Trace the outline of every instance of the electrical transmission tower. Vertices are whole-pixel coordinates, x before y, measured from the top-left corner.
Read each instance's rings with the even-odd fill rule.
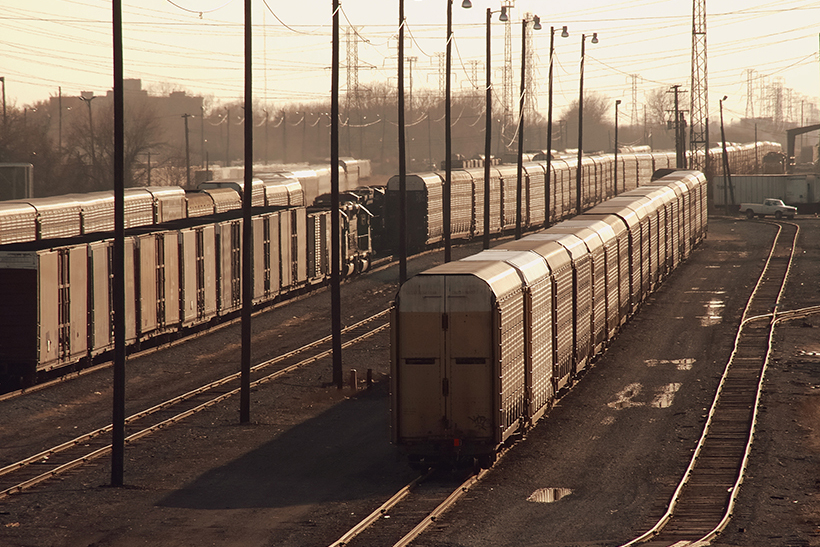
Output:
[[[346,74],[347,92],[346,99],[349,106],[352,97],[356,103],[359,86],[359,80],[358,71],[359,67],[358,56],[358,29],[362,27],[353,27],[351,26],[346,28]]]
[[[531,118],[537,112],[537,89],[538,85],[535,76],[535,66],[536,54],[534,45],[533,34],[534,19],[532,13],[528,13],[523,17],[527,20],[525,40],[526,44],[525,73],[525,92],[524,113]]]
[[[636,126],[638,123],[638,119],[637,106],[638,102],[637,98],[638,92],[638,80],[641,76],[638,74],[631,74],[630,77],[632,81],[631,88],[631,96],[632,100],[631,111],[631,116],[630,120],[632,126]]]
[[[408,66],[408,85],[409,89],[408,102],[407,107],[410,112],[413,112],[413,65],[417,62],[418,58],[415,56],[405,56],[405,61]]]
[[[439,77],[438,79],[440,96],[444,98],[445,93],[446,81],[446,53],[440,52],[435,54],[438,61],[438,73]]]
[[[512,11],[516,0],[502,0],[502,8],[506,8],[508,19],[505,23],[505,53],[503,69],[503,90],[502,99],[503,103],[502,136],[508,126],[512,125],[512,117],[514,97],[515,97],[512,58]]]
[[[746,69],[745,71],[747,78],[747,97],[745,117],[748,119],[754,118],[754,82],[756,71],[753,69]]]
[[[691,100],[690,117],[690,169],[705,171],[706,165],[708,122],[707,46],[706,39],[706,0],[693,0],[692,52],[691,63],[691,85],[690,94]]]
[[[480,91],[483,87],[479,79],[480,70],[483,65],[482,61],[476,60],[471,60],[467,62],[470,73],[470,82],[473,92],[473,96],[479,96]]]

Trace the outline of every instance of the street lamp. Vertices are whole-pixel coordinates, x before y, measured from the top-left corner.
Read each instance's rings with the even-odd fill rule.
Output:
[[[522,236],[522,203],[523,181],[523,162],[525,107],[526,79],[526,46],[527,28],[530,21],[525,17],[522,21],[522,52],[519,109],[518,139],[517,177],[516,196],[516,216],[515,239],[520,239]],[[533,15],[533,30],[541,30],[541,25],[539,16]]]
[[[491,156],[492,126],[492,81],[491,58],[491,30],[492,14],[499,12],[486,8],[486,75],[485,136],[484,165],[484,190],[483,203],[484,207],[483,216],[484,227],[483,240],[483,248],[487,250],[490,246],[490,178]],[[505,23],[508,19],[507,7],[501,6],[499,20]]]
[[[445,253],[444,262],[451,262],[451,193],[452,171],[451,112],[451,75],[452,53],[452,12],[453,0],[447,0],[447,27],[445,71],[445,180],[443,191],[443,224]],[[468,9],[472,7],[471,0],[463,0],[462,8]]]
[[[552,141],[553,103],[553,71],[555,27],[551,27],[550,32],[550,46],[549,69],[548,86],[549,84],[548,101],[547,140],[547,159],[545,185],[545,217],[544,226],[548,228],[550,223],[551,201],[550,197],[551,183],[551,163]],[[567,25],[562,27],[561,37],[565,38],[569,36]]]
[[[576,214],[580,214],[582,205],[582,187],[581,183],[582,177],[583,123],[583,86],[584,74],[585,44],[586,34],[582,34],[581,45],[580,74],[579,110],[578,145],[576,173]],[[591,43],[598,44],[597,31],[592,36]]]
[[[614,175],[614,195],[617,196],[618,190],[617,184],[618,174],[618,108],[621,103],[621,99],[615,100],[615,132],[614,141],[615,139],[614,148],[614,162],[615,166]]]
[[[92,169],[96,170],[96,161],[95,144],[93,122],[91,103],[95,97],[92,91],[82,91],[79,99],[83,101],[87,104],[89,117],[90,137],[91,143]]]

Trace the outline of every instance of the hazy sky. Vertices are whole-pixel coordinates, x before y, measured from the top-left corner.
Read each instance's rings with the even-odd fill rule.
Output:
[[[642,118],[643,93],[665,86],[690,86],[692,0],[577,0],[566,2],[516,0],[511,19],[515,87],[518,87],[522,16],[528,12],[538,14],[545,29],[535,33],[539,110],[546,111],[549,26],[569,25],[570,38],[563,39],[556,33],[555,106],[559,110],[578,97],[580,34],[598,32],[599,44],[586,43],[585,89],[622,102],[621,111],[627,118],[632,112],[632,81],[637,81],[637,110]],[[782,83],[791,102],[794,120],[799,120],[802,101],[817,103],[820,92],[820,3],[803,0],[707,0],[707,34],[710,117],[718,117],[718,100],[727,94],[728,118],[744,117],[748,109],[747,71],[754,70],[754,115],[765,115],[767,106],[760,98],[759,83]],[[125,78],[142,78],[143,88],[158,92],[182,90],[228,102],[243,98],[243,0],[127,0],[123,1]],[[112,87],[111,2],[96,0],[0,0],[0,75],[5,77],[7,103],[22,107],[58,94],[77,96],[82,89],[103,94]],[[329,99],[331,51],[331,0],[253,0],[254,95],[273,109],[286,103]],[[398,1],[350,0],[342,3],[341,25],[358,27],[362,41],[358,42],[359,82],[388,81],[395,85]],[[446,0],[404,0],[409,35],[406,55],[418,58],[413,67],[413,88],[438,88],[438,57],[445,47]],[[453,0],[455,45],[453,52],[454,90],[471,88],[475,63],[485,61],[485,9],[500,9],[501,0],[473,0],[473,9],[461,9],[461,0]],[[501,68],[504,57],[504,23],[493,22],[493,67]],[[346,63],[345,31],[342,27],[341,64]],[[502,79],[500,69],[494,73],[496,92],[500,94]],[[478,83],[483,89],[484,66],[478,66]],[[343,69],[339,78],[344,89],[347,77]]]

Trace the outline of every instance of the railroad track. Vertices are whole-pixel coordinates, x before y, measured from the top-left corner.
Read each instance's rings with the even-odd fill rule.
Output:
[[[786,284],[800,227],[790,223],[769,223],[779,227],[763,271],[744,309],[731,356],[726,366],[702,434],[689,465],[670,502],[666,512],[655,526],[623,547],[641,544],[649,546],[704,545],[717,536],[728,523],[743,480],[753,442],[763,382],[768,362],[780,299]],[[782,312],[783,319],[803,316],[794,312]]]
[[[488,473],[490,469],[483,469],[477,474],[470,474],[463,482],[452,477],[438,477],[432,469],[415,479],[337,540],[329,547],[353,547],[374,545],[400,547],[407,547],[428,528],[442,514],[456,503],[471,487],[477,483]]]
[[[109,434],[112,428],[110,424],[39,453],[0,468],[0,499],[6,498],[109,453],[111,449]],[[239,373],[235,373],[132,415],[126,418],[126,444],[167,427],[239,393]],[[301,367],[309,365],[332,355],[330,335],[294,350],[253,366],[251,370],[251,387],[255,387],[283,376]],[[390,310],[384,310],[342,330],[343,348],[347,348],[387,329],[390,325],[386,317]]]

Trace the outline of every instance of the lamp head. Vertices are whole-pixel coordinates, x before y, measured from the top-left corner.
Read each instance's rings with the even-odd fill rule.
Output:
[[[472,8],[472,4],[470,0],[463,0],[462,4],[462,8],[463,8],[467,9]]]
[[[534,30],[541,30],[542,26],[540,22],[540,18],[538,15],[534,15],[533,22],[534,20],[534,27],[533,25]]]
[[[728,99],[728,96],[724,96],[722,99],[722,101],[724,101]]]
[[[619,99],[618,98],[615,102],[616,107],[617,106],[620,105],[622,101]]]
[[[501,11],[501,13],[499,17],[499,21],[504,22],[508,21],[507,8],[506,6],[502,6]]]
[[[565,38],[569,37],[568,28],[565,24],[562,29],[561,37]]]
[[[597,44],[598,42],[597,32],[594,32],[593,35],[591,42],[594,44]]]

